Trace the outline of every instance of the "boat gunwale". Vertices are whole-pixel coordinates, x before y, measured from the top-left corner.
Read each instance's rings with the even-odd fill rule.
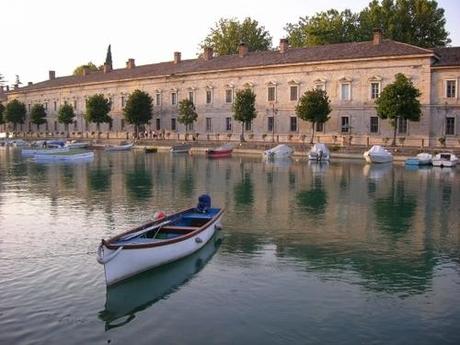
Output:
[[[140,230],[145,227],[150,226],[164,222],[169,218],[172,219],[178,216],[191,211],[195,209],[194,207],[175,213],[165,218],[146,223],[142,225],[127,231],[108,239],[109,240],[102,239],[102,245],[111,250],[115,250],[121,247],[124,249],[136,249],[149,248],[163,246],[172,244],[184,241],[202,232],[208,228],[212,224],[217,222],[218,218],[223,214],[225,208],[220,208],[219,212],[209,219],[209,221],[204,224],[200,227],[197,227],[196,229],[189,232],[170,239],[166,239],[161,241],[148,243],[144,243],[124,244],[120,243],[116,244],[112,242],[119,240],[122,237]],[[167,225],[165,223],[165,228]]]

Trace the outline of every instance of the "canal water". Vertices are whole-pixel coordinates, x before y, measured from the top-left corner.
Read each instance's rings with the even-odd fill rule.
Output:
[[[93,162],[78,164],[39,164],[22,157],[17,149],[0,149],[0,344],[349,344],[460,344],[460,169],[408,169],[401,165],[370,166],[361,161],[334,161],[328,165],[309,164],[305,161],[263,163],[259,157],[234,157],[230,159],[209,160],[204,157],[136,152],[97,153]],[[224,228],[207,246],[187,259],[148,272],[106,291],[102,266],[96,262],[95,249],[100,241],[149,219],[160,209],[168,213],[194,205],[199,194],[210,193],[214,206],[225,207]]]

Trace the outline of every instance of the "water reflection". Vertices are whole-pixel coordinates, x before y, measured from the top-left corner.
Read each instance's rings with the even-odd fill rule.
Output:
[[[105,309],[99,313],[99,318],[105,322],[105,329],[107,330],[125,325],[134,319],[137,313],[146,309],[153,305],[157,301],[165,298],[179,289],[187,282],[191,280],[208,262],[217,251],[223,239],[221,232],[215,234],[203,248],[191,255],[185,258],[167,265],[145,272],[114,286],[107,288]]]
[[[131,197],[136,200],[144,200],[150,198],[152,195],[152,186],[153,188],[152,176],[149,168],[146,164],[146,156],[143,154],[135,154],[133,167],[127,171],[126,176],[126,184],[128,192]]]

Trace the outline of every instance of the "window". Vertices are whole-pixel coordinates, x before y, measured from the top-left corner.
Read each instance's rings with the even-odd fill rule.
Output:
[[[186,130],[189,131],[193,131],[194,127],[193,121],[192,123],[186,124]]]
[[[349,121],[349,117],[347,116],[342,116],[341,119],[341,133],[349,133],[350,129]]]
[[[176,126],[177,128],[176,123],[176,118],[172,118],[171,121],[171,129],[172,131],[176,131]]]
[[[398,132],[399,134],[403,134],[407,133],[407,119],[400,117],[398,117]]]
[[[290,117],[290,131],[292,132],[296,132],[297,130],[297,117]]]
[[[225,102],[228,103],[232,103],[233,101],[233,91],[232,89],[229,89],[225,90]]]
[[[212,130],[212,119],[208,117],[207,119],[206,117],[206,130],[207,132],[211,132]]]
[[[274,118],[272,115],[271,117],[267,117],[267,131],[271,132],[274,131]]]
[[[176,105],[177,103],[177,94],[176,92],[172,92],[171,95],[171,105]]]
[[[73,124],[74,126],[74,131],[77,131],[78,129],[78,122],[76,121],[75,120]]]
[[[456,80],[447,80],[446,83],[446,97],[449,98],[456,98]]]
[[[211,104],[212,102],[212,90],[207,90],[206,93],[206,104]]]
[[[370,133],[378,133],[379,129],[378,125],[379,125],[378,121],[378,117],[376,116],[371,116],[370,119]]]
[[[161,93],[157,92],[155,96],[155,104],[156,106],[160,106],[161,104]]]
[[[58,125],[57,126],[57,121],[54,121],[54,131],[57,131]]]
[[[123,119],[121,119],[121,130],[124,130],[125,126],[125,120]],[[86,126],[87,128],[87,123]]]
[[[44,104],[44,108],[47,112],[48,108],[48,102],[45,102]]]
[[[113,110],[113,98],[111,97],[108,98],[110,109],[111,110]]]
[[[351,99],[350,94],[351,84],[347,83],[343,83],[342,85],[341,83],[341,100],[349,100]]]
[[[113,119],[111,118],[108,123],[109,127],[109,131],[112,131],[113,127]]]
[[[77,100],[74,100],[73,102],[73,106],[74,110],[77,110]]]
[[[371,85],[371,95],[370,93],[371,99],[377,99],[379,97],[380,91],[380,83],[376,82],[372,82]]]
[[[121,98],[121,105],[123,109],[125,106],[125,98],[123,95]]]
[[[54,111],[58,110],[57,109],[57,103],[58,102],[54,101]]]
[[[324,130],[324,123],[322,122],[316,122],[316,131],[319,132],[323,132]]]
[[[296,85],[292,86],[290,86],[290,101],[297,101],[298,99],[298,86]]]
[[[448,135],[455,135],[455,118],[453,117],[447,117],[446,119],[446,123],[445,134]]]
[[[269,86],[267,89],[267,100],[271,102],[274,102],[276,98],[276,93],[275,95],[276,89],[276,87],[274,86]]]
[[[156,120],[156,130],[160,130],[161,128],[161,120],[162,119],[158,118]]]
[[[189,91],[188,94],[188,99],[192,102],[194,103],[194,93],[193,91]]]
[[[252,129],[252,121],[248,121],[244,123],[245,127],[246,132],[247,131],[251,131]]]
[[[232,129],[232,118],[230,117],[226,117],[226,131],[231,131]]]

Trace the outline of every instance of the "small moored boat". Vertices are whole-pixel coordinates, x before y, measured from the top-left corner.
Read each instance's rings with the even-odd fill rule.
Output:
[[[409,157],[409,158],[405,160],[405,165],[415,165],[419,166],[426,165],[430,165],[432,162],[432,155],[428,153],[420,153],[413,157]]]
[[[370,150],[366,151],[363,155],[367,162],[370,163],[388,163],[393,161],[393,157],[391,153],[380,145],[374,145]]]
[[[34,160],[39,161],[67,161],[86,160],[90,160],[94,158],[94,152],[85,150],[69,150],[60,152],[52,153],[41,153],[39,152],[33,155]]]
[[[205,245],[217,230],[221,228],[221,220],[224,209],[216,208],[211,208],[211,198],[207,195],[201,195],[197,206],[147,223],[107,240],[102,240],[97,250],[97,261],[104,265],[106,284],[110,285],[149,269],[180,259],[193,253]]]
[[[325,144],[321,143],[315,143],[311,149],[308,154],[308,159],[311,161],[317,161],[321,162],[330,160],[330,153],[328,148]]]
[[[69,150],[69,148],[63,147],[53,148],[41,147],[43,148],[37,147],[39,148],[22,149],[21,151],[21,155],[24,156],[33,156],[37,154],[44,155],[61,153],[70,151]]]
[[[444,152],[446,153],[440,153],[435,156],[432,160],[432,162],[433,166],[438,167],[454,167],[458,163],[458,159],[457,156],[452,153]]]
[[[130,150],[133,146],[135,144],[131,143],[123,143],[119,145],[106,145],[104,149],[106,150],[104,151],[126,151]]]
[[[285,144],[281,144],[274,147],[272,148],[263,152],[263,158],[272,160],[277,159],[283,159],[291,157],[293,152],[293,149],[289,146]]]
[[[70,149],[79,149],[86,148],[90,145],[89,144],[88,142],[82,142],[74,140],[68,142],[64,145]]]
[[[233,149],[233,145],[228,143],[214,149],[207,149],[206,153],[209,158],[216,158],[229,157],[232,155]]]
[[[185,143],[181,144],[173,145],[170,150],[171,153],[187,153],[189,152],[191,148],[191,144]]]

